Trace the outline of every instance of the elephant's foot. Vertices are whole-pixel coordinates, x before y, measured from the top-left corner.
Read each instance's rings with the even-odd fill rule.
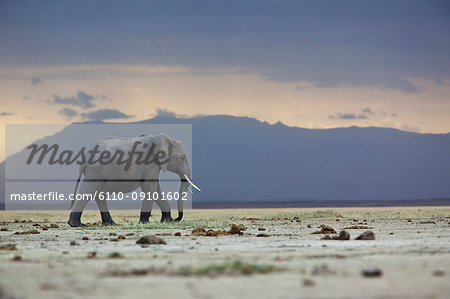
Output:
[[[142,212],[141,210],[139,223],[141,224],[145,224],[149,223],[149,219],[151,215],[151,212]]]
[[[109,212],[101,212],[102,225],[105,226],[107,226],[116,225],[116,224],[113,220]]]
[[[173,220],[176,222],[178,222],[182,220],[183,216],[183,212],[179,212],[178,214],[179,216],[175,219]]]
[[[72,227],[76,227],[85,226],[85,224],[81,223],[81,216],[82,212],[71,212],[70,215],[68,222],[68,224]]]
[[[162,212],[161,221],[162,222],[172,222],[173,220],[173,219],[170,214],[170,212]]]

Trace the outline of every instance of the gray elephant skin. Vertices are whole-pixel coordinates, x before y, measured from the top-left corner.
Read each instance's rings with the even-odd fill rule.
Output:
[[[192,183],[190,166],[182,142],[160,133],[154,135],[142,135],[138,137],[104,137],[92,145],[88,151],[96,151],[100,157],[97,162],[89,161],[80,166],[78,179],[75,187],[74,198],[70,207],[71,211],[68,224],[73,227],[84,226],[81,222],[81,216],[84,208],[89,200],[81,199],[80,195],[86,194],[91,195],[91,199],[95,200],[99,208],[103,225],[115,225],[107,206],[107,200],[99,198],[99,194],[108,192],[115,193],[121,192],[125,193],[134,191],[140,187],[145,194],[159,194],[158,199],[143,199],[139,223],[148,223],[154,200],[162,211],[161,222],[180,221],[183,216],[183,204],[182,195],[188,191],[192,192],[189,187],[191,185],[199,191],[201,190]],[[161,170],[175,173],[180,177],[179,199],[177,200],[178,216],[175,220],[172,219],[168,200],[162,200],[159,176]],[[123,163],[123,157],[112,155],[122,152],[131,163]],[[101,154],[110,157],[110,163],[101,163]],[[109,156],[103,152],[110,152]],[[143,163],[143,157],[147,157]],[[78,188],[78,200],[76,198]],[[81,182],[82,174],[84,177]]]

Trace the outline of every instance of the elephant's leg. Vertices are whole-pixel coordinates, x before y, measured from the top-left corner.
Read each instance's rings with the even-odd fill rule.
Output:
[[[139,223],[144,224],[149,223],[149,217],[150,219],[153,203],[154,202],[150,199],[146,198],[144,200],[143,198],[142,206],[140,214],[140,218]]]
[[[148,223],[151,215],[153,204],[153,199],[149,198],[149,194],[153,196],[153,193],[157,191],[157,186],[156,182],[146,182],[140,185],[142,190],[145,194],[145,199],[143,199],[142,206],[140,214],[140,218],[139,223],[144,224]]]
[[[158,180],[157,184],[157,188],[159,196],[156,202],[160,208],[162,214],[160,222],[172,222],[173,220],[173,218],[171,216],[171,211],[169,203],[168,204],[167,200],[162,200],[162,194],[160,185]]]
[[[80,186],[77,196],[79,196],[79,199],[74,199],[75,201],[73,208],[72,208],[68,222],[69,225],[73,227],[86,226],[81,223],[81,216],[84,209],[86,205],[89,201],[94,199],[94,195],[96,190],[100,190],[98,184],[93,184],[95,183],[83,181]]]
[[[114,225],[116,225],[111,216],[107,206],[107,202],[106,199],[101,200],[98,196],[95,199],[95,200],[97,204],[101,215],[102,223],[103,226]]]
[[[84,209],[84,208],[88,202],[87,198],[82,200],[76,200],[76,201],[71,212],[69,217],[68,224],[72,227],[86,226],[81,222],[81,216]]]

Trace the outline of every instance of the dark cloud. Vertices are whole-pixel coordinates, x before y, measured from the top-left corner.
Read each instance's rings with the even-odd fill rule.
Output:
[[[56,6],[50,1],[7,1],[2,10],[9,12],[1,16],[0,27],[21,33],[4,36],[0,64],[41,64],[54,65],[108,63],[138,63],[173,65],[185,65],[193,67],[225,67],[236,66],[265,73],[269,79],[295,82],[306,81],[315,83],[317,87],[337,86],[341,83],[352,86],[375,86],[417,93],[417,87],[407,78],[422,78],[445,82],[450,76],[448,57],[450,38],[449,0],[425,1],[418,0],[404,1],[371,1],[349,0],[344,4],[339,1],[283,1],[275,5],[269,0],[237,1],[200,1],[195,3],[184,1],[138,1],[134,6],[124,1],[115,1],[113,6],[108,0],[90,1],[91,2],[63,1]]]
[[[8,112],[0,112],[0,117],[9,116],[15,115],[13,114],[15,113]]]
[[[98,110],[86,113],[82,113],[81,116],[86,119],[94,120],[98,120],[119,119],[124,119],[132,117],[131,115],[128,115],[115,109],[100,109]]]
[[[370,108],[363,108],[361,111],[364,113],[371,114],[375,114],[375,112]]]
[[[37,77],[34,77],[30,78],[30,80],[32,85],[37,85],[41,83],[42,83],[42,79],[41,79]]]
[[[358,119],[367,119],[368,117],[364,114],[360,114],[342,113],[338,113],[335,115],[330,115],[329,118],[332,119],[353,120]]]
[[[59,114],[63,115],[67,118],[70,119],[79,114],[78,113],[76,110],[75,110],[71,108],[66,107],[58,111]]]
[[[61,97],[58,95],[53,95],[53,100],[49,100],[50,103],[58,104],[62,104],[74,106],[82,108],[91,108],[95,106],[93,102],[96,98],[93,96],[82,91],[78,91],[76,96],[70,97]]]
[[[177,117],[177,114],[174,112],[170,111],[167,109],[157,108],[156,111],[156,116],[165,117]]]

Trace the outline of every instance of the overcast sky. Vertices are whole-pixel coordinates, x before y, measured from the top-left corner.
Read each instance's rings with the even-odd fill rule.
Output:
[[[446,133],[450,131],[450,1],[156,1],[59,1],[0,1],[0,123],[64,123],[94,119],[124,122],[146,119],[158,113],[172,112],[182,116],[205,114],[226,114],[248,116],[273,123],[279,121],[292,126],[319,128],[350,126],[383,126],[418,132]]]

